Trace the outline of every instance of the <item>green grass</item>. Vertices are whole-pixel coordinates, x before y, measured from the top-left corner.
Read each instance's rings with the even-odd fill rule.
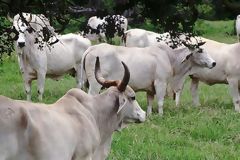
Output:
[[[186,82],[183,93],[181,97],[181,105],[177,109],[173,100],[168,97],[164,103],[164,115],[161,117],[154,113],[148,119],[145,123],[139,124],[131,124],[120,132],[114,133],[111,152],[108,159],[111,160],[197,160],[203,159],[210,160],[236,160],[240,159],[240,115],[234,111],[232,102],[226,85],[220,85],[208,86],[201,83],[199,88],[200,100],[202,105],[199,107],[193,107],[191,104],[191,97],[189,91],[189,78]],[[22,79],[15,56],[9,58],[5,58],[4,62],[0,66],[0,94],[16,99],[26,99]],[[216,22],[204,21],[199,25],[202,30],[203,36],[224,42],[231,43],[237,41],[234,35],[224,33],[231,31],[233,23],[232,21],[225,22],[221,21]],[[64,76],[62,80],[58,81],[47,79],[45,87],[44,100],[45,103],[52,103],[62,96],[67,90],[75,86],[75,79],[69,76]],[[144,110],[146,110],[146,102],[145,93],[137,93],[137,100]],[[33,101],[37,101],[36,82],[34,82],[33,89]],[[154,104],[154,111],[156,111],[156,101]]]
[[[195,25],[195,30],[199,32],[203,37],[218,41],[226,43],[233,43],[237,42],[237,38],[236,34],[234,30],[234,25],[235,25],[233,20],[223,21],[212,21],[202,20],[198,20]]]

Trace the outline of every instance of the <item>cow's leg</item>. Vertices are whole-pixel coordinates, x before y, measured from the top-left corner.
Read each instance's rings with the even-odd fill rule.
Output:
[[[83,83],[82,85],[81,78],[81,65],[80,64],[76,66],[78,67],[75,68],[76,73],[75,78],[76,78],[77,88],[78,88],[82,89],[84,85]],[[83,76],[82,78],[84,78]]]
[[[235,108],[235,111],[240,112],[240,98],[238,88],[238,79],[234,78],[227,78],[227,79],[229,86],[230,93],[232,97]]]
[[[23,58],[22,53],[18,53],[17,56],[17,58],[20,70],[21,73],[24,74],[24,69]]]
[[[148,116],[151,115],[152,111],[152,107],[154,98],[154,94],[150,92],[147,92],[147,106],[148,104],[147,110],[147,114]]]
[[[32,80],[28,78],[24,78],[24,84],[25,90],[27,97],[27,101],[31,101],[31,88]]]
[[[94,153],[93,159],[96,160],[105,160],[110,152],[111,148],[112,137],[111,137],[107,139],[105,143],[99,146],[98,147]]]
[[[199,98],[198,91],[199,80],[196,78],[192,78],[191,82],[190,91],[191,89],[192,101],[194,106],[200,106]]]
[[[43,72],[38,72],[37,75],[37,80],[38,94],[38,100],[41,101],[42,101],[43,93],[44,92],[45,78],[46,74]]]
[[[179,106],[181,93],[182,91],[182,89],[178,90],[177,90],[175,94],[175,103],[178,108]]]
[[[164,97],[166,93],[166,91],[167,83],[163,81],[156,80],[154,83],[156,94],[158,106],[158,112],[161,116],[163,113],[163,109]]]
[[[173,99],[175,98],[175,94],[172,88],[170,82],[167,86],[166,97],[169,97]]]

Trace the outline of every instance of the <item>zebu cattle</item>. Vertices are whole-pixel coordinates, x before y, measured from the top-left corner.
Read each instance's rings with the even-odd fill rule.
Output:
[[[170,34],[166,32],[167,33],[160,34],[150,31],[149,31],[142,29],[128,29],[124,34],[124,43],[126,47],[147,47],[152,45],[156,45],[160,43],[163,44],[167,44],[164,42],[168,42],[170,39]],[[162,38],[158,40],[157,38]]]
[[[125,16],[117,15],[110,15],[106,16],[101,19],[101,18],[96,16],[90,17],[87,24],[88,30],[88,31],[85,36],[89,39],[94,41],[95,40],[106,40],[106,32],[108,29],[108,32],[117,32],[112,34],[116,35],[115,36],[123,34],[127,29],[128,23],[127,18],[123,17]]]
[[[104,87],[110,87],[102,94],[95,96],[89,95],[77,88],[69,90],[63,97],[53,104],[48,105],[44,104],[15,100],[0,95],[0,159],[3,160],[85,160],[104,160],[110,151],[113,132],[117,130],[121,127],[122,121],[133,122],[141,122],[145,121],[146,113],[140,107],[136,100],[134,91],[127,85],[129,80],[129,72],[125,64],[124,66],[125,70],[123,81],[113,81],[109,82],[104,80],[99,73],[99,59],[96,65],[96,78]]]
[[[75,34],[57,35],[54,37],[50,38],[49,42],[53,42],[57,38],[58,42],[52,45],[48,45],[44,44],[41,46],[36,42],[36,38],[38,38],[42,36],[39,30],[50,25],[47,19],[43,15],[36,15],[25,13],[22,15],[26,18],[27,23],[22,20],[18,14],[14,18],[13,25],[19,33],[18,38],[16,42],[16,51],[18,55],[20,68],[21,69],[24,81],[25,89],[27,96],[27,100],[31,100],[31,86],[32,80],[37,79],[37,83],[39,96],[39,100],[42,100],[42,96],[44,91],[45,76],[55,79],[57,79],[64,74],[69,73],[76,74],[77,85],[79,88],[80,70],[81,72],[80,66],[82,55],[87,48],[91,45],[91,42],[87,39]],[[43,16],[43,18],[39,17]]]
[[[200,67],[206,67],[211,68],[216,65],[215,61],[203,50],[201,48],[197,48],[190,51],[186,47],[184,48],[173,50],[166,45],[152,46],[143,48],[131,47],[115,46],[107,44],[100,44],[93,46],[89,47],[87,51],[83,54],[82,64],[85,69],[86,76],[90,84],[89,89],[89,94],[95,94],[99,93],[101,86],[95,79],[94,74],[95,57],[99,57],[101,62],[101,66],[103,75],[106,79],[114,79],[118,78],[122,76],[123,69],[121,65],[122,60],[129,68],[131,76],[130,78],[129,85],[136,91],[142,90],[147,92],[148,104],[148,108],[147,112],[149,115],[152,111],[152,104],[155,93],[157,98],[158,104],[158,110],[159,114],[163,114],[163,102],[167,84],[170,83],[173,87],[174,91],[178,94],[181,90],[185,77],[190,74],[194,73],[195,70]]]
[[[240,15],[238,15],[236,21],[236,22],[235,26],[236,24],[235,28],[236,26],[236,30],[238,41],[239,43],[240,41]]]
[[[207,53],[216,60],[217,66],[210,70],[208,69],[200,69],[195,73],[192,75],[191,90],[194,105],[200,105],[197,90],[198,92],[198,87],[199,81],[203,82],[209,85],[217,84],[221,83],[230,85],[229,86],[230,94],[231,94],[235,108],[236,112],[240,112],[240,97],[239,93],[240,85],[240,65],[239,61],[240,57],[240,45],[239,43],[231,44],[226,44],[203,38],[202,38],[206,43],[201,47],[208,52]]]

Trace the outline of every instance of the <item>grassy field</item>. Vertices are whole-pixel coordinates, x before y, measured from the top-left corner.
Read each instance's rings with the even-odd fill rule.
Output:
[[[164,104],[164,115],[161,117],[154,113],[145,123],[131,125],[120,132],[114,134],[111,152],[108,159],[111,160],[161,160],[197,160],[201,159],[212,160],[235,160],[240,159],[240,114],[234,112],[233,105],[226,85],[219,85],[209,86],[202,84],[200,86],[200,94],[201,106],[196,108],[191,105],[191,97],[189,91],[189,80],[187,80],[183,94],[181,97],[181,104],[179,108],[175,107],[173,100],[167,98]],[[6,59],[0,67],[0,94],[16,99],[25,99],[22,79],[15,56]],[[201,31],[205,37],[223,42],[230,43],[236,42],[236,36],[233,35],[233,21],[225,22],[217,21],[219,22],[200,21],[197,25],[197,29]],[[62,96],[67,90],[75,86],[75,80],[68,76],[66,76],[58,82],[48,79],[45,86],[44,103],[52,103]],[[145,111],[146,109],[146,102],[145,93],[138,93],[136,98]],[[33,101],[37,101],[36,82],[34,82],[33,89]],[[156,102],[154,105],[156,111]]]

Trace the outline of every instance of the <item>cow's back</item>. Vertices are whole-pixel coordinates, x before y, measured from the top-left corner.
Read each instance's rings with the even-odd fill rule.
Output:
[[[121,61],[122,61],[128,66],[130,73],[130,78],[129,85],[135,90],[142,90],[147,88],[151,91],[155,79],[168,79],[171,72],[171,65],[168,57],[165,50],[160,49],[156,46],[146,47],[145,48],[131,47],[115,46],[107,44],[102,44],[91,47],[90,51],[87,55],[85,61],[85,67],[91,67],[86,69],[88,78],[94,78],[94,72],[95,60],[97,56],[100,58],[101,70],[103,77],[107,79],[119,79],[123,76],[124,70],[122,66]]]
[[[149,46],[149,42],[147,32],[145,30],[139,29],[131,29],[125,32],[126,39],[125,42],[125,45],[128,47],[145,47]]]
[[[211,40],[206,39],[202,39],[207,42],[202,46],[201,47],[205,49],[208,54],[216,61],[216,65],[215,67],[211,69],[203,68],[199,69],[198,72],[193,75],[193,76],[198,78],[202,81],[208,84],[225,83],[227,83],[227,76],[232,75],[240,77],[240,66],[238,60],[240,57],[240,51],[239,53],[240,46],[238,43],[232,44],[227,44],[218,42]]]
[[[0,149],[1,157],[23,160],[33,160],[37,159],[41,160],[50,159],[60,159],[58,160],[72,159],[74,155],[83,159],[88,154],[90,154],[99,142],[99,136],[95,125],[86,113],[88,113],[84,107],[79,106],[79,103],[73,99],[66,97],[67,101],[59,104],[48,105],[31,103],[24,101],[17,101],[9,99],[5,97],[0,97],[1,104],[0,109],[1,113],[0,122]],[[65,107],[72,108],[72,114],[70,114],[63,108]],[[83,108],[75,110],[75,107]],[[89,142],[85,140],[89,138]]]
[[[77,68],[81,61],[82,56],[84,52],[91,44],[91,43],[88,39],[84,38],[79,35],[71,34],[66,34],[68,35],[63,35],[59,37],[59,42],[54,44],[50,49],[46,47],[47,53],[46,51],[47,57],[47,74],[52,74],[61,75],[74,68]]]

